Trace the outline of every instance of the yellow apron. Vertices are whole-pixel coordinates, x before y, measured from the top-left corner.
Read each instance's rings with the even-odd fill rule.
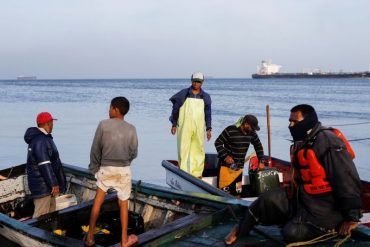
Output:
[[[224,166],[221,166],[220,168],[219,181],[218,188],[222,189],[225,187],[230,186],[239,176],[243,171],[243,169],[233,170],[228,167]]]
[[[205,126],[204,99],[187,98],[184,103],[181,107],[179,113],[177,136],[178,160],[179,160],[180,168],[185,171],[196,177],[201,177],[204,168],[205,154],[204,148]]]

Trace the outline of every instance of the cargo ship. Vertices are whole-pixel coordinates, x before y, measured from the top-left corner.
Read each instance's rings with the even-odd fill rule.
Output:
[[[290,78],[298,78],[309,79],[313,78],[318,79],[329,78],[370,78],[370,71],[356,72],[323,72],[319,70],[309,71],[311,72],[289,73],[281,73],[280,70],[282,66],[280,65],[274,64],[268,61],[262,61],[260,65],[257,68],[257,73],[251,75],[253,79],[276,79],[283,78],[281,79]]]
[[[17,76],[17,80],[37,80],[37,77],[35,76],[29,76],[19,75],[21,76]]]

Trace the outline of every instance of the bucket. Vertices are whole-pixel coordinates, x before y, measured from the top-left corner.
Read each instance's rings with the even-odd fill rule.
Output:
[[[67,194],[63,195],[56,197],[56,210],[60,210],[74,205],[77,205],[77,199],[75,195],[73,194]]]

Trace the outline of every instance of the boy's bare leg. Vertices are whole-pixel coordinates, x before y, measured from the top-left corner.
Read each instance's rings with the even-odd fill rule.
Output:
[[[128,228],[128,201],[126,200],[119,200],[120,212],[120,216],[122,232],[121,239],[121,247],[127,247],[131,246],[137,242],[137,236],[133,234],[132,233],[129,237],[127,234]]]
[[[127,239],[128,221],[128,202],[127,200],[121,201],[123,200],[119,200],[120,212],[120,217],[122,233],[121,238],[121,246],[125,246],[123,245],[127,243]]]
[[[89,223],[89,229],[85,239],[85,244],[89,246],[94,244],[95,243],[94,236],[94,231],[96,224],[100,211],[102,205],[104,201],[106,193],[98,187],[96,191],[96,193],[93,206],[91,212]]]

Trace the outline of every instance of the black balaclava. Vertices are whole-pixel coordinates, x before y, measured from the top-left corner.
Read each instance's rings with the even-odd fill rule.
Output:
[[[289,126],[289,129],[294,141],[301,141],[305,139],[307,135],[307,131],[308,131],[314,127],[318,122],[318,118],[316,113],[313,109],[313,111],[309,113],[305,116],[303,120],[297,123],[292,127]]]

